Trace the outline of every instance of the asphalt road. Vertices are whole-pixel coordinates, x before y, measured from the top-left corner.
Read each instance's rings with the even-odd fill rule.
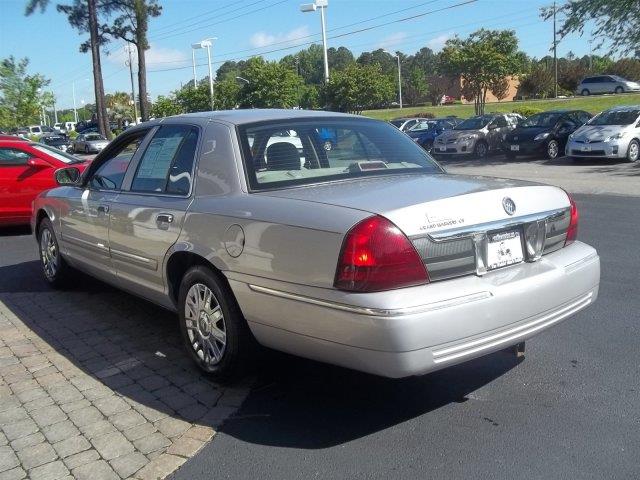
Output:
[[[254,389],[237,414],[226,422],[213,441],[173,475],[172,479],[235,479],[380,478],[423,479],[428,478],[627,479],[640,477],[640,360],[640,252],[637,247],[640,230],[640,198],[593,195],[577,195],[581,213],[580,238],[598,248],[602,262],[602,279],[599,299],[594,306],[528,342],[526,356],[522,363],[502,352],[426,376],[397,381],[388,380],[286,356],[274,355],[265,362]]]
[[[427,478],[628,479],[640,477],[640,359],[640,251],[637,247],[640,230],[640,197],[577,195],[581,213],[580,238],[598,248],[602,261],[602,284],[596,305],[528,342],[525,361],[501,352],[426,376],[401,380],[388,380],[279,354],[267,355],[258,372],[254,388],[238,413],[226,422],[211,443],[173,475],[172,479],[351,478]],[[27,291],[35,285],[43,285],[37,263],[36,245],[25,230],[0,230],[0,267],[16,265],[16,269],[3,268],[0,290],[14,292]]]

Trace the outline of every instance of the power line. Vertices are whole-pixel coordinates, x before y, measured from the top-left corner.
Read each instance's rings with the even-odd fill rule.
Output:
[[[328,38],[331,39],[340,38],[371,30],[396,23],[403,22],[448,10],[461,6],[477,2],[479,0],[467,0],[462,2],[426,12],[372,26],[332,36]],[[262,55],[269,54],[309,45],[316,43],[317,42],[307,42],[303,43],[261,52],[258,54]],[[188,65],[184,67],[176,67],[164,69],[153,70],[149,70],[148,73],[179,70],[190,68]],[[246,58],[259,55],[257,54],[246,56]],[[197,64],[197,66],[202,66],[202,64]],[[215,62],[216,64],[222,62]]]

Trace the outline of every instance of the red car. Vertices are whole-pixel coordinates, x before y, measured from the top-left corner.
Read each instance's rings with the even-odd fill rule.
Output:
[[[57,186],[53,173],[58,169],[72,165],[83,171],[89,163],[45,144],[15,140],[0,140],[0,226],[29,224],[32,211],[32,201],[40,192]]]

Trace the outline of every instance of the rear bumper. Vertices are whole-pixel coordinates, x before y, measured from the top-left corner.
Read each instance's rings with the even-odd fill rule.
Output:
[[[343,302],[337,302],[335,298],[305,295],[300,293],[246,283],[230,279],[231,286],[257,340],[266,346],[308,358],[388,377],[402,377],[427,373],[499,350],[527,339],[567,318],[594,302],[597,298],[600,273],[599,257],[594,249],[577,241],[572,245],[545,256],[538,262],[521,264],[492,272],[481,277],[471,276],[437,282],[423,286],[376,294],[343,294]]]

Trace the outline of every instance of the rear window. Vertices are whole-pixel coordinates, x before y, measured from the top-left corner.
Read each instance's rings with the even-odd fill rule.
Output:
[[[243,149],[245,168],[251,189],[277,188],[362,177],[411,173],[443,173],[442,169],[423,149],[416,145],[409,137],[387,123],[364,119],[340,119],[330,120],[323,118],[268,122],[240,126],[238,130]]]
[[[589,121],[588,125],[629,125],[635,122],[640,116],[640,110],[617,111],[613,110],[614,111],[607,111],[603,112]]]

